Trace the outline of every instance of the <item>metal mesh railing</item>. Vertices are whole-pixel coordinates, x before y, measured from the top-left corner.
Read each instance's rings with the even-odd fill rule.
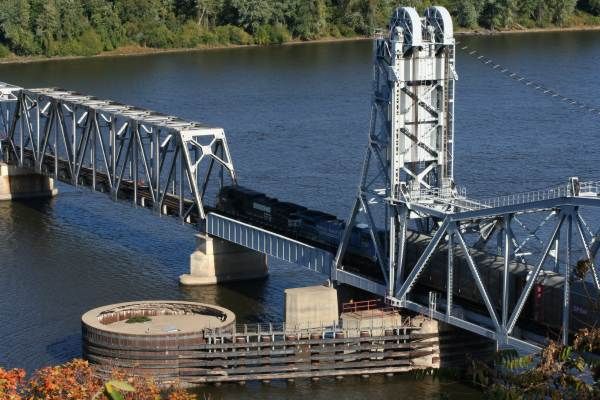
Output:
[[[372,336],[383,335],[383,329],[416,329],[411,323],[411,318],[397,314],[397,318],[389,318],[389,312],[370,316],[368,323],[358,319],[352,319],[348,321],[339,320],[326,323],[313,324],[308,322],[300,324],[271,323],[238,324],[224,328],[204,329],[204,337],[212,341],[216,338],[220,340],[229,338],[244,337],[249,341],[259,341],[269,337],[273,340],[291,337],[299,338],[304,337],[308,338],[312,337],[327,338],[335,337],[335,333],[343,333],[348,337],[356,336],[363,332],[368,332]]]
[[[533,202],[556,199],[563,197],[600,197],[600,181],[590,181],[578,183],[578,180],[575,184],[571,183],[559,185],[543,189],[499,196],[482,200],[468,199],[465,190],[449,192],[448,190],[432,189],[423,189],[411,192],[410,200],[419,203],[429,203],[434,202],[453,205],[460,210],[471,211],[524,204]]]

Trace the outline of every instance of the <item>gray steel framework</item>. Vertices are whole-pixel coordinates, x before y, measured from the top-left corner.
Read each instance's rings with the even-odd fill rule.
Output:
[[[139,108],[59,89],[22,89],[12,92],[13,98],[2,102],[9,115],[3,149],[4,160],[46,174],[75,186],[84,185],[92,189],[109,193],[113,199],[123,198],[162,213],[175,214],[189,222],[205,219],[206,195],[214,185],[223,184],[224,178],[235,182],[235,173],[224,130]]]
[[[207,214],[206,233],[243,246],[256,251],[288,262],[303,266],[318,272],[328,274],[333,258],[333,254],[327,251],[261,228],[212,212]]]
[[[408,219],[416,215],[403,204],[410,193],[431,189],[452,194],[455,190],[453,180],[453,161],[455,54],[452,22],[448,11],[442,7],[430,7],[422,19],[412,7],[397,8],[392,18],[388,34],[377,38],[374,45],[373,91],[369,139],[357,196],[335,259],[334,271],[342,266],[353,227],[360,217],[369,227],[379,266],[391,296],[397,277],[402,275],[405,249],[404,245]],[[428,232],[434,227],[426,216],[418,219],[421,231]],[[383,238],[378,234],[382,230],[387,233]]]
[[[521,339],[512,335],[518,320],[538,278],[543,271],[551,272],[561,278],[563,285],[563,306],[561,312],[563,317],[562,330],[562,340],[566,343],[569,337],[570,295],[571,272],[575,265],[573,238],[575,226],[580,242],[579,249],[584,249],[579,259],[590,262],[587,278],[600,290],[597,268],[595,260],[597,256],[591,249],[599,239],[598,232],[589,234],[580,211],[584,207],[600,207],[599,190],[597,190],[584,196],[574,194],[570,196],[490,209],[449,213],[443,218],[440,226],[431,238],[414,267],[395,289],[394,295],[387,297],[392,303],[401,306],[408,306],[407,296],[438,247],[444,242],[447,249],[452,249],[457,245],[466,259],[475,282],[488,312],[488,326],[469,327],[465,325],[468,321],[453,317],[453,290],[447,289],[444,320],[469,330],[478,331],[482,334],[487,330],[493,332],[491,336],[501,344],[515,345],[519,346]],[[516,256],[515,252],[520,246],[519,237],[512,231],[521,214],[534,213],[546,213],[549,218],[543,218],[540,224],[545,224],[549,219],[554,221],[552,229],[543,244],[542,251],[535,263],[525,265],[529,271],[525,286],[518,295],[513,308],[509,307],[509,294],[511,290],[509,279],[509,265]],[[495,224],[501,246],[500,253],[504,262],[501,305],[499,309],[492,304],[494,300],[485,284],[481,280],[480,271],[488,266],[477,265],[472,255],[473,250],[468,246],[465,237],[470,228],[475,223],[480,226],[490,223]],[[454,264],[454,258],[449,250],[447,269],[447,288],[453,288],[452,275]],[[554,264],[550,259],[562,264],[560,269],[553,268]],[[481,237],[481,231],[475,232]]]
[[[562,328],[562,340],[568,342],[572,272],[577,260],[590,266],[586,277],[600,290],[596,261],[600,238],[600,230],[592,230],[581,214],[583,210],[596,209],[600,206],[600,188],[597,182],[580,183],[575,177],[567,184],[541,191],[517,194],[484,201],[470,199],[454,185],[452,154],[454,142],[454,83],[456,79],[452,23],[447,11],[441,7],[430,7],[421,18],[413,8],[401,7],[393,14],[388,34],[375,39],[373,94],[370,132],[357,197],[331,270],[332,280],[360,287],[387,298],[392,305],[430,314],[436,318],[493,339],[500,345],[506,345],[529,351],[537,349],[537,345],[514,332],[524,306],[541,274],[551,271],[563,284]],[[358,221],[369,226],[382,281],[349,279],[344,263],[350,235]],[[447,254],[445,299],[429,301],[411,293],[431,259],[442,247]],[[488,315],[468,313],[454,306],[456,285],[453,279],[454,264],[458,256],[463,257]],[[494,263],[494,252],[503,260],[502,299],[494,298],[482,277],[482,273]],[[511,286],[509,271],[514,262],[525,266],[528,275],[525,286],[519,294]],[[406,252],[419,253],[415,265],[406,265]],[[408,242],[407,235],[420,233],[420,247]],[[484,262],[481,266],[473,255],[475,251]],[[497,247],[491,251],[489,247],[494,238]],[[553,229],[548,232],[549,223],[554,223]],[[431,307],[445,308],[443,313]],[[593,221],[599,221],[596,211]]]

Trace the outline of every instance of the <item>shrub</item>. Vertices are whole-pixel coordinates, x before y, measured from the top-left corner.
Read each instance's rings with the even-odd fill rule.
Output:
[[[11,53],[9,49],[5,46],[1,44],[0,45],[0,58],[5,58],[11,55]]]
[[[329,29],[329,35],[335,38],[338,38],[342,36],[342,35],[339,28],[335,25],[332,25]]]
[[[338,25],[338,28],[340,32],[343,37],[351,37],[356,35],[356,32],[349,27],[345,25]]]
[[[0,400],[30,400],[35,399],[54,400],[77,399],[114,400],[120,399],[127,400],[194,400],[198,397],[178,387],[173,387],[163,392],[151,378],[139,377],[132,377],[121,371],[115,371],[109,380],[105,381],[99,378],[94,369],[87,361],[76,359],[62,365],[43,368],[34,373],[31,379],[26,380],[24,371],[20,369],[6,370],[0,368]]]
[[[271,44],[271,26],[269,25],[260,25],[256,30],[254,33],[254,40],[256,44],[261,45],[267,45]]]
[[[202,28],[195,22],[190,20],[185,23],[182,27],[180,32],[176,40],[179,47],[192,48],[198,46],[202,41]]]
[[[274,26],[273,26],[271,30],[271,34],[270,39],[271,43],[277,44],[281,44],[287,42],[291,40],[291,36],[289,32],[285,26],[278,24]]]
[[[477,24],[478,13],[473,2],[469,0],[458,0],[455,7],[454,12],[457,21],[459,26],[466,28],[476,28]]]
[[[80,43],[76,40],[75,39],[65,40],[67,41],[62,42],[54,55],[66,56],[73,55],[80,55],[81,49]]]
[[[174,34],[164,25],[148,24],[145,28],[143,32],[144,36],[144,41],[147,46],[155,48],[167,48],[172,46],[175,41]]]
[[[249,34],[239,27],[229,25],[229,39],[230,43],[240,45],[247,45],[253,43],[253,37]]]
[[[219,43],[219,39],[217,35],[214,31],[205,31],[201,33],[200,38],[200,43],[210,47],[211,46],[217,46]]]
[[[219,26],[215,28],[214,32],[216,39],[217,44],[224,45],[228,45],[230,42],[230,30],[228,26]]]
[[[87,29],[89,30],[84,31],[79,39],[80,51],[79,55],[88,56],[95,55],[101,52],[104,48],[103,42],[98,34],[92,29]]]

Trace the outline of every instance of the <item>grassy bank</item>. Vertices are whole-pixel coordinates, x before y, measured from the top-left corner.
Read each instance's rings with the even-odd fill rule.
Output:
[[[117,49],[107,51],[103,51],[97,54],[84,56],[79,55],[63,56],[17,56],[11,53],[0,58],[0,64],[13,64],[89,58],[115,57],[171,53],[178,53],[193,52],[226,49],[273,46],[283,46],[298,45],[316,43],[324,43],[348,41],[371,40],[371,37],[359,35],[344,37],[335,37],[331,36],[312,40],[290,40],[275,44],[262,44],[250,43],[246,44],[230,43],[201,44],[191,47],[157,48],[142,46],[136,44],[118,47]],[[530,33],[559,32],[588,31],[600,31],[600,23],[586,25],[586,24],[564,27],[556,27],[552,26],[527,28],[523,27],[516,27],[512,29],[502,29],[492,30],[481,28],[470,29],[462,28],[458,28],[455,34],[458,36],[481,35],[496,35]]]

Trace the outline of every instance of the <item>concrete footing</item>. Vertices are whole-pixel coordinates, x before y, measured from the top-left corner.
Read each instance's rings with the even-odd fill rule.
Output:
[[[58,192],[54,185],[54,180],[45,176],[31,171],[31,170],[10,165],[4,163],[0,163],[0,200],[8,200],[55,196]]]
[[[197,248],[190,258],[190,274],[180,275],[180,283],[184,285],[207,285],[239,280],[253,279],[265,277],[268,273],[266,256],[238,245],[204,234],[197,234]]]
[[[338,321],[338,307],[337,290],[333,288],[324,286],[311,286],[309,287],[293,288],[285,290],[285,317],[286,327],[290,329],[306,329],[332,325]]]
[[[425,335],[432,334],[433,336],[427,339],[423,339],[421,343],[431,343],[430,347],[431,351],[430,353],[422,356],[413,358],[412,361],[413,365],[418,368],[426,368],[430,367],[435,368],[440,368],[440,347],[439,345],[441,325],[437,320],[431,319],[421,315],[411,318],[411,326],[420,327],[419,334]]]

